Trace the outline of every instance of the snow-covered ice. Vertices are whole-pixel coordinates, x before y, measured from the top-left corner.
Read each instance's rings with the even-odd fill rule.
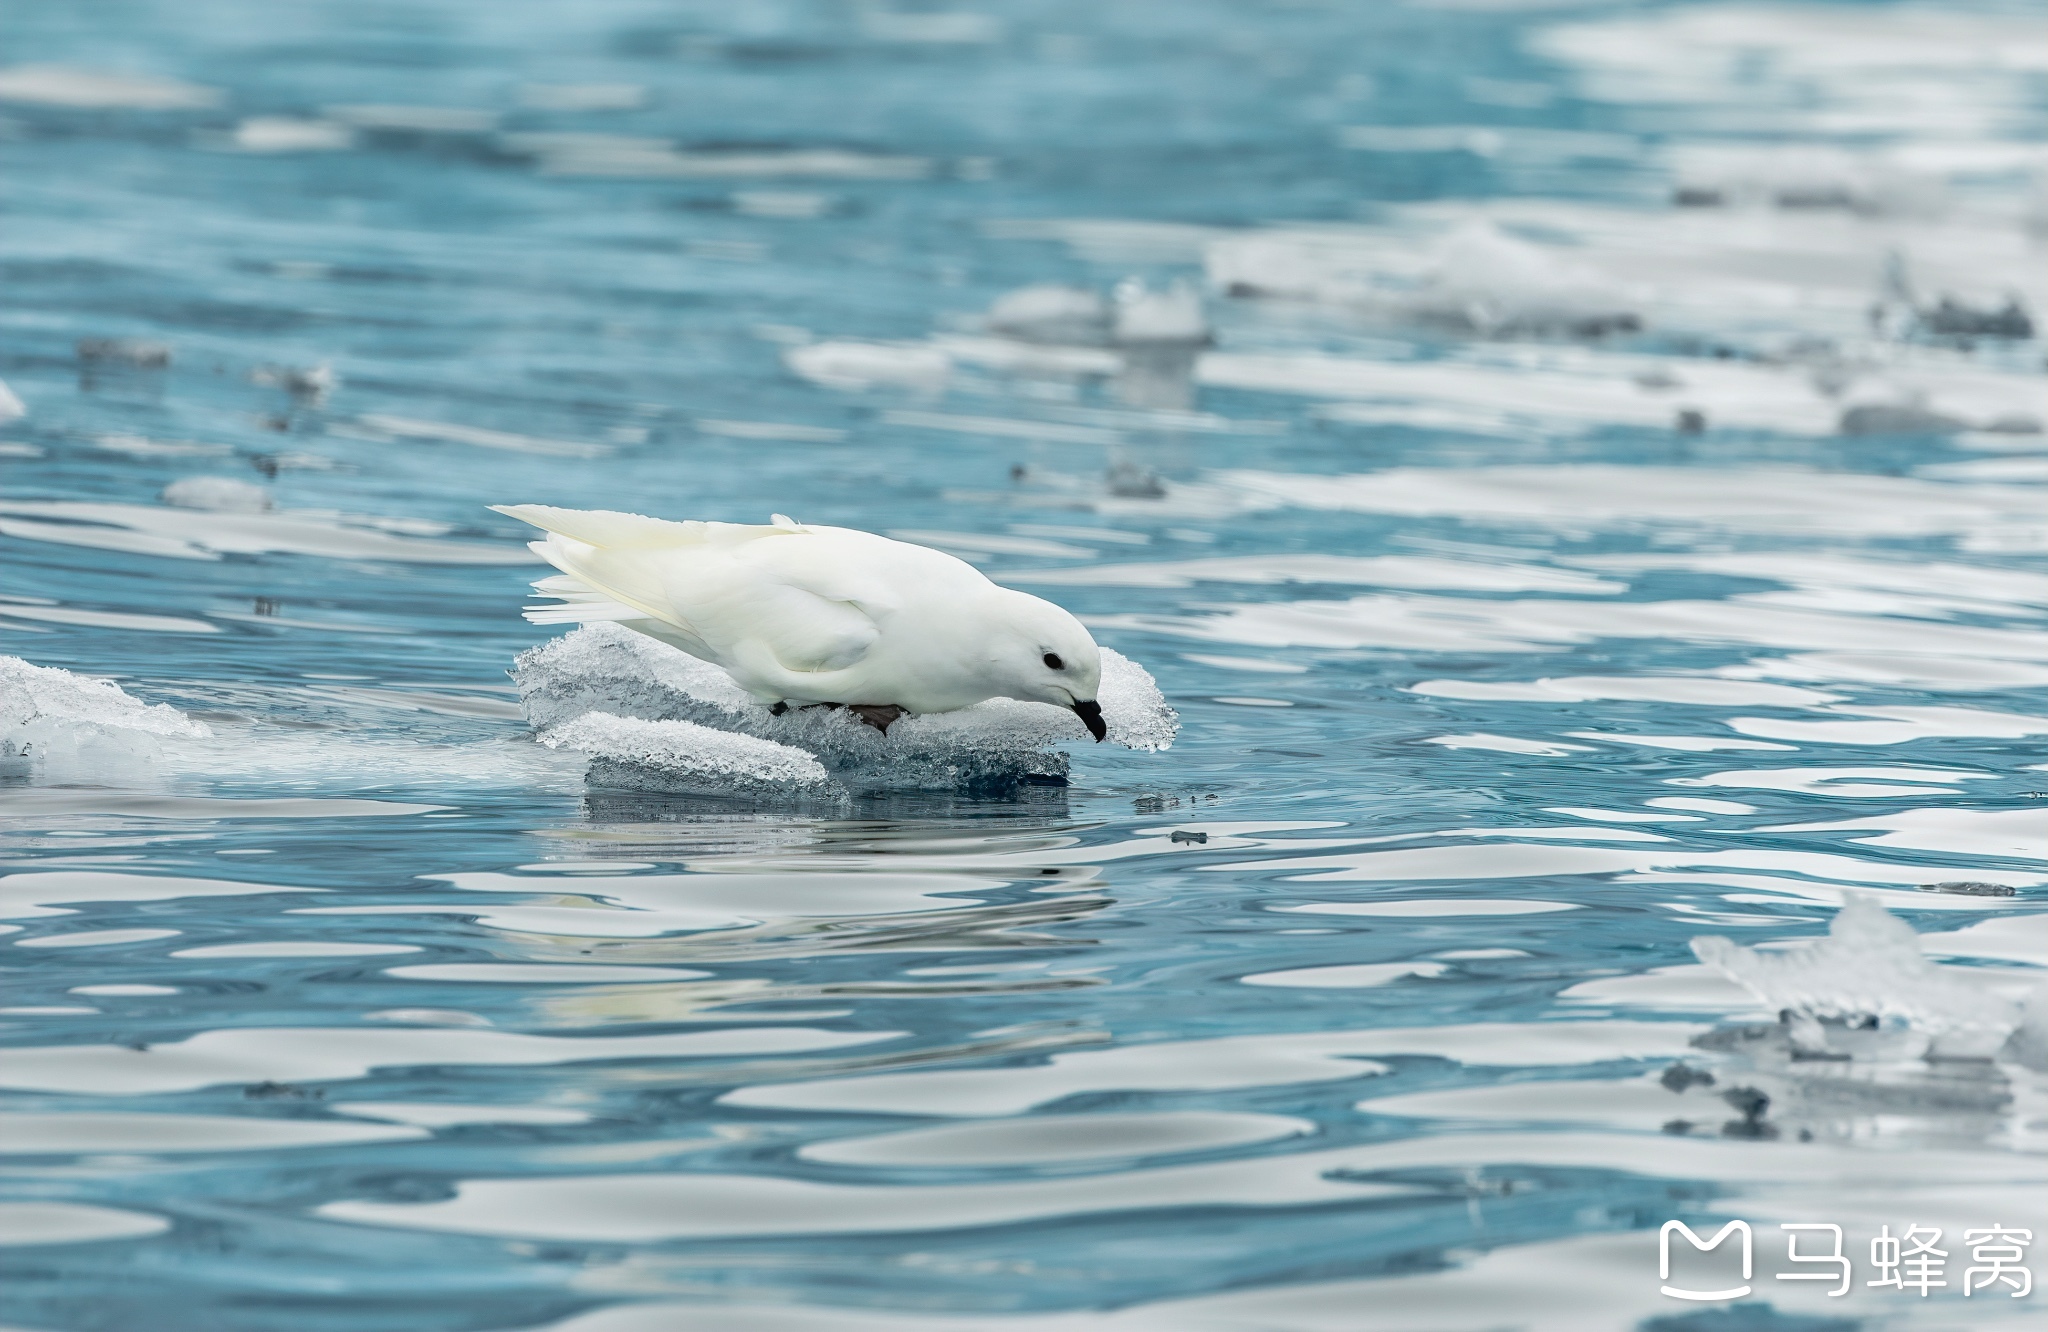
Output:
[[[161,759],[160,738],[203,738],[212,734],[207,726],[164,704],[147,704],[131,696],[111,681],[84,676],[57,668],[37,666],[16,657],[0,655],[0,770],[32,775],[42,780],[118,784]]]
[[[1468,217],[1431,246],[1417,247],[1413,239],[1361,228],[1255,230],[1212,244],[1206,256],[1209,279],[1220,290],[1233,296],[1274,298],[1340,305],[1390,321],[1411,322],[1484,337],[1543,335],[1592,336],[1640,328],[1642,298],[1561,246],[1542,246],[1511,234],[1487,219]]]
[[[513,670],[524,714],[546,745],[585,752],[594,759],[590,777],[599,784],[694,793],[818,795],[880,789],[942,790],[1062,781],[1070,768],[1060,745],[1089,740],[1077,716],[1048,705],[997,698],[959,711],[904,717],[884,734],[835,708],[796,709],[777,716],[753,700],[721,669],[619,625],[599,621],[521,654]],[[1171,745],[1179,722],[1147,671],[1110,649],[1103,649],[1100,700],[1110,740],[1131,750],[1158,751]]]
[[[592,711],[539,734],[540,742],[551,748],[576,750],[591,755],[590,779],[597,784],[697,794],[750,796],[832,792],[837,789],[815,756],[792,746],[682,720],[648,720]]]
[[[1983,982],[1928,960],[1912,927],[1889,913],[1873,899],[1851,895],[1831,923],[1828,936],[1804,947],[1772,952],[1740,945],[1717,935],[1693,939],[1691,947],[1700,960],[1745,987],[1770,1007],[1788,1014],[1794,1042],[1823,1052],[1829,1047],[1823,1019],[1856,1021],[1890,1019],[1929,1039],[1928,1053],[1945,1057],[1991,1057],[2018,1032],[2023,1041],[2040,1039],[2030,1028],[2044,1015],[2039,1004],[2023,1015],[2022,1005]]]

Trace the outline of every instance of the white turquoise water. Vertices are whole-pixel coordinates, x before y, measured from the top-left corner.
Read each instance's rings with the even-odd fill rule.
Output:
[[[2048,457],[2042,372],[2045,56],[2040,4],[978,4],[972,9],[619,0],[335,6],[121,2],[9,7],[0,20],[0,369],[24,413],[0,427],[0,655],[0,954],[0,1324],[45,1332],[1266,1331],[2037,1327],[2043,1293],[1961,1292],[1972,1227],[2031,1227],[2036,1276],[2047,1244]],[[1164,751],[1072,744],[1067,785],[881,781],[796,800],[756,783],[729,799],[534,743],[508,670],[547,634],[517,615],[538,566],[491,504],[526,500],[752,522],[776,511],[937,544],[1072,610],[1157,680],[1181,727]],[[1719,1306],[1660,1295],[1658,1227],[1754,1226],[1754,1289]],[[1872,1236],[1941,1226],[1946,1289],[1868,1288]],[[1782,1281],[1786,1221],[1840,1224],[1856,1288]],[[1687,1254],[1675,1280],[1728,1274]]]

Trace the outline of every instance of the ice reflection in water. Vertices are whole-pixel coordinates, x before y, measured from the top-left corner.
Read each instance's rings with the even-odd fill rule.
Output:
[[[1654,1232],[1663,1219],[1840,1222],[1855,1247],[1883,1225],[2048,1227],[2042,1184],[2044,576],[2037,15],[2002,7],[1401,8],[919,11],[457,4],[318,15],[211,0],[132,9],[133,61],[49,6],[8,14],[5,366],[0,650],[61,674],[0,670],[0,1322],[39,1329],[662,1332],[672,1328],[1073,1332],[1692,1327],[1657,1290]],[[506,667],[534,638],[515,613],[534,563],[482,503],[525,499],[757,522],[771,512],[916,536],[1067,605],[1158,680],[1184,726],[1164,754],[1081,748],[1070,782],[988,796],[865,788],[822,810],[608,789],[527,736]],[[1760,1241],[1755,1325],[2030,1326],[2037,1301],[1897,1299],[1776,1282]],[[1930,1060],[1931,1016],[1999,1013],[1975,1047]],[[1838,932],[1849,901],[1878,905],[1917,934]]]

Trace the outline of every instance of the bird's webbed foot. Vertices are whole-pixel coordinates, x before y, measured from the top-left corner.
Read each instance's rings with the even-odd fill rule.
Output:
[[[796,705],[794,709],[786,700],[779,700],[768,709],[772,716],[784,716],[793,710],[810,711],[822,709],[837,710],[842,708],[862,722],[886,735],[890,725],[901,718],[910,714],[909,710],[898,705],[846,705],[835,702],[827,702]]]
[[[800,711],[809,711],[823,709],[839,709],[845,705],[835,702],[825,702],[802,704],[793,706],[786,700],[779,700],[769,708],[770,715],[779,717],[787,714],[793,710]]]
[[[890,725],[909,714],[909,710],[898,705],[852,705],[847,707],[847,711],[865,723],[886,735]]]

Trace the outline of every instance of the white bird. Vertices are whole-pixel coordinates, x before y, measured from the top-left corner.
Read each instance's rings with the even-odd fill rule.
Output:
[[[1087,631],[1069,612],[1040,598],[997,586],[970,565],[946,553],[852,529],[802,525],[778,514],[769,525],[664,520],[621,512],[515,505],[492,508],[550,533],[529,547],[561,573],[532,584],[537,592],[565,604],[527,608],[526,618],[537,625],[611,619],[723,668],[756,699],[780,712],[789,706],[842,705],[882,731],[901,715],[953,711],[997,696],[1072,709],[1099,742],[1107,733],[1098,700],[1101,653]]]

